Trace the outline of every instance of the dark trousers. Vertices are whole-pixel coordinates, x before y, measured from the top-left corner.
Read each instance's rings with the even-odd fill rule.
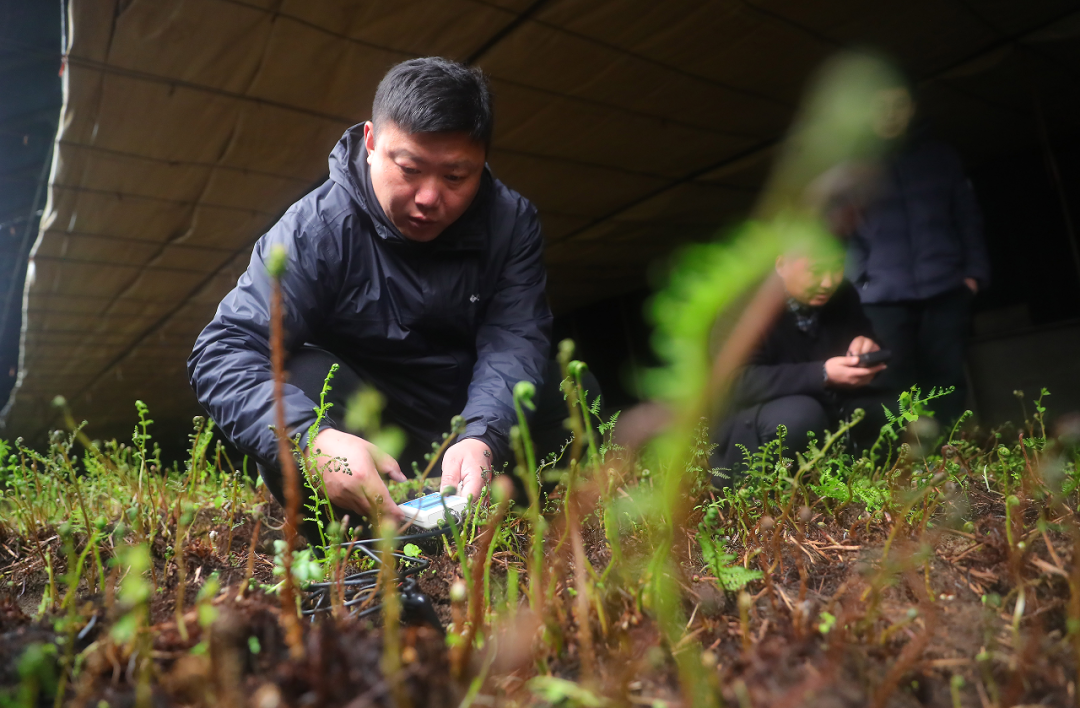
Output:
[[[326,401],[333,404],[326,419],[334,428],[344,430],[343,423],[349,400],[355,392],[365,386],[365,381],[341,359],[328,351],[306,345],[287,361],[288,382],[299,388],[313,401],[318,401],[328,372],[333,364],[338,364]],[[567,405],[560,388],[562,377],[558,362],[549,361],[544,381],[534,400],[536,407],[529,426],[538,460],[552,452],[559,452],[572,435],[564,423],[568,417]],[[381,425],[395,425],[406,433],[406,445],[397,460],[403,473],[408,477],[412,472],[414,462],[421,473],[427,465],[424,455],[433,451],[432,443],[442,443],[442,433],[449,432],[451,418],[461,411],[445,411],[445,429],[429,430],[406,410],[389,405],[382,412]],[[267,487],[278,501],[284,505],[284,488],[282,474],[277,466],[259,465],[259,471]],[[598,382],[589,371],[581,378],[590,402],[601,393]],[[318,542],[317,525],[305,521],[302,530],[310,541]],[[441,458],[433,466],[432,476],[441,476]],[[497,460],[495,465],[497,472],[506,461],[512,469],[515,460]],[[335,509],[335,516],[340,519],[344,510]],[[313,503],[308,496],[300,503],[304,505]],[[305,486],[304,493],[309,495],[310,491]],[[303,509],[305,517],[310,514]]]
[[[955,392],[933,402],[928,406],[935,411],[937,419],[946,425],[954,421],[966,410],[967,390],[964,368],[966,341],[970,323],[970,306],[972,294],[965,285],[957,289],[925,300],[875,304],[864,304],[863,309],[871,321],[882,348],[891,349],[893,356],[886,369],[874,381],[874,389],[892,394],[891,409],[896,407],[896,395],[916,384],[925,395],[932,387],[955,387]]]
[[[858,407],[865,411],[865,417],[851,429],[847,442],[849,452],[859,454],[876,440],[885,421],[881,406],[884,399],[878,393],[862,390],[849,393],[830,393],[826,400],[806,395],[785,396],[740,410],[722,423],[714,440],[717,444],[710,464],[735,476],[745,473],[746,469],[743,447],[753,455],[765,444],[776,439],[778,426],[783,425],[787,430],[783,455],[794,460],[796,453],[805,453],[811,431],[821,441],[826,430],[836,430],[841,421],[848,419]],[[731,482],[721,478],[718,483]]]

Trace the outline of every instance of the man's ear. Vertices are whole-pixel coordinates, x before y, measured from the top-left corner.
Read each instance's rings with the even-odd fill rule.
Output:
[[[372,121],[367,121],[364,125],[364,141],[368,156],[367,158],[370,164],[371,157],[375,148],[375,129]]]
[[[786,262],[783,254],[776,256],[775,265],[775,269],[778,274],[782,274],[782,270]]]

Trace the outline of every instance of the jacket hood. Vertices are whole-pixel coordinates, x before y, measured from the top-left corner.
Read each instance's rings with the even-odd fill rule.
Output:
[[[331,180],[343,188],[371,219],[379,236],[386,241],[408,244],[415,248],[427,250],[441,250],[445,248],[481,248],[486,240],[482,215],[490,201],[493,190],[493,178],[486,163],[477,195],[465,213],[432,241],[427,244],[411,241],[400,232],[383,210],[374,192],[367,160],[368,152],[364,142],[364,123],[360,123],[347,129],[329,156],[329,175]]]

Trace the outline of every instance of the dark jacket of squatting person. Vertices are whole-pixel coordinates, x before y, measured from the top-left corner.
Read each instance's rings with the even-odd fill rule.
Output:
[[[489,88],[478,70],[438,58],[408,60],[392,68],[376,91],[372,121],[348,129],[330,155],[328,180],[298,201],[255,245],[249,266],[198,339],[188,360],[189,378],[198,399],[223,432],[243,452],[256,458],[262,471],[276,469],[277,451],[270,345],[271,282],[266,265],[275,247],[285,248],[288,258],[282,281],[285,341],[293,383],[301,378],[295,368],[311,354],[342,364],[334,393],[344,379],[378,389],[388,402],[382,415],[430,448],[458,413],[466,419],[465,432],[447,450],[441,461],[444,482],[477,499],[495,464],[510,457],[509,430],[516,420],[512,389],[522,380],[542,389],[548,364],[551,314],[546,300],[541,228],[535,207],[492,175],[485,162],[493,126]],[[343,406],[334,408],[313,442],[329,461],[323,475],[329,500],[346,510],[369,513],[371,499],[382,499],[386,515],[402,518],[381,477],[405,479],[397,462],[368,441],[338,429]],[[303,435],[313,422],[324,366],[311,386],[285,385],[284,402],[288,435]],[[280,496],[280,470],[266,482]]]

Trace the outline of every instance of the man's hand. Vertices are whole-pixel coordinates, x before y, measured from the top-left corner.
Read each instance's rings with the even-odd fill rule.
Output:
[[[858,355],[879,350],[880,346],[868,337],[858,336],[849,345],[847,355],[828,359],[825,363],[825,370],[828,384],[838,387],[861,387],[869,384],[877,373],[886,368],[886,364],[879,364],[869,368],[859,366]]]
[[[477,439],[464,439],[449,447],[443,457],[441,483],[443,487],[456,486],[458,496],[470,497],[474,500],[478,499],[482,488],[491,479],[493,459],[491,451],[487,444]]]
[[[976,279],[970,277],[964,278],[964,284],[970,289],[973,294],[977,294],[979,289],[978,283]]]
[[[868,337],[862,336],[858,336],[850,342],[847,352],[847,356],[857,356],[866,353],[880,350],[880,346]]]
[[[319,452],[316,461],[322,474],[328,498],[332,502],[346,509],[364,514],[374,520],[372,504],[381,504],[383,515],[395,521],[403,520],[403,514],[390,497],[388,490],[380,475],[385,475],[395,481],[406,481],[396,460],[369,442],[359,437],[331,429],[323,429],[309,445]]]
[[[861,387],[869,384],[877,373],[886,368],[885,364],[879,364],[873,367],[867,368],[859,366],[858,356],[841,356],[828,359],[825,363],[825,370],[828,384],[837,387]]]

